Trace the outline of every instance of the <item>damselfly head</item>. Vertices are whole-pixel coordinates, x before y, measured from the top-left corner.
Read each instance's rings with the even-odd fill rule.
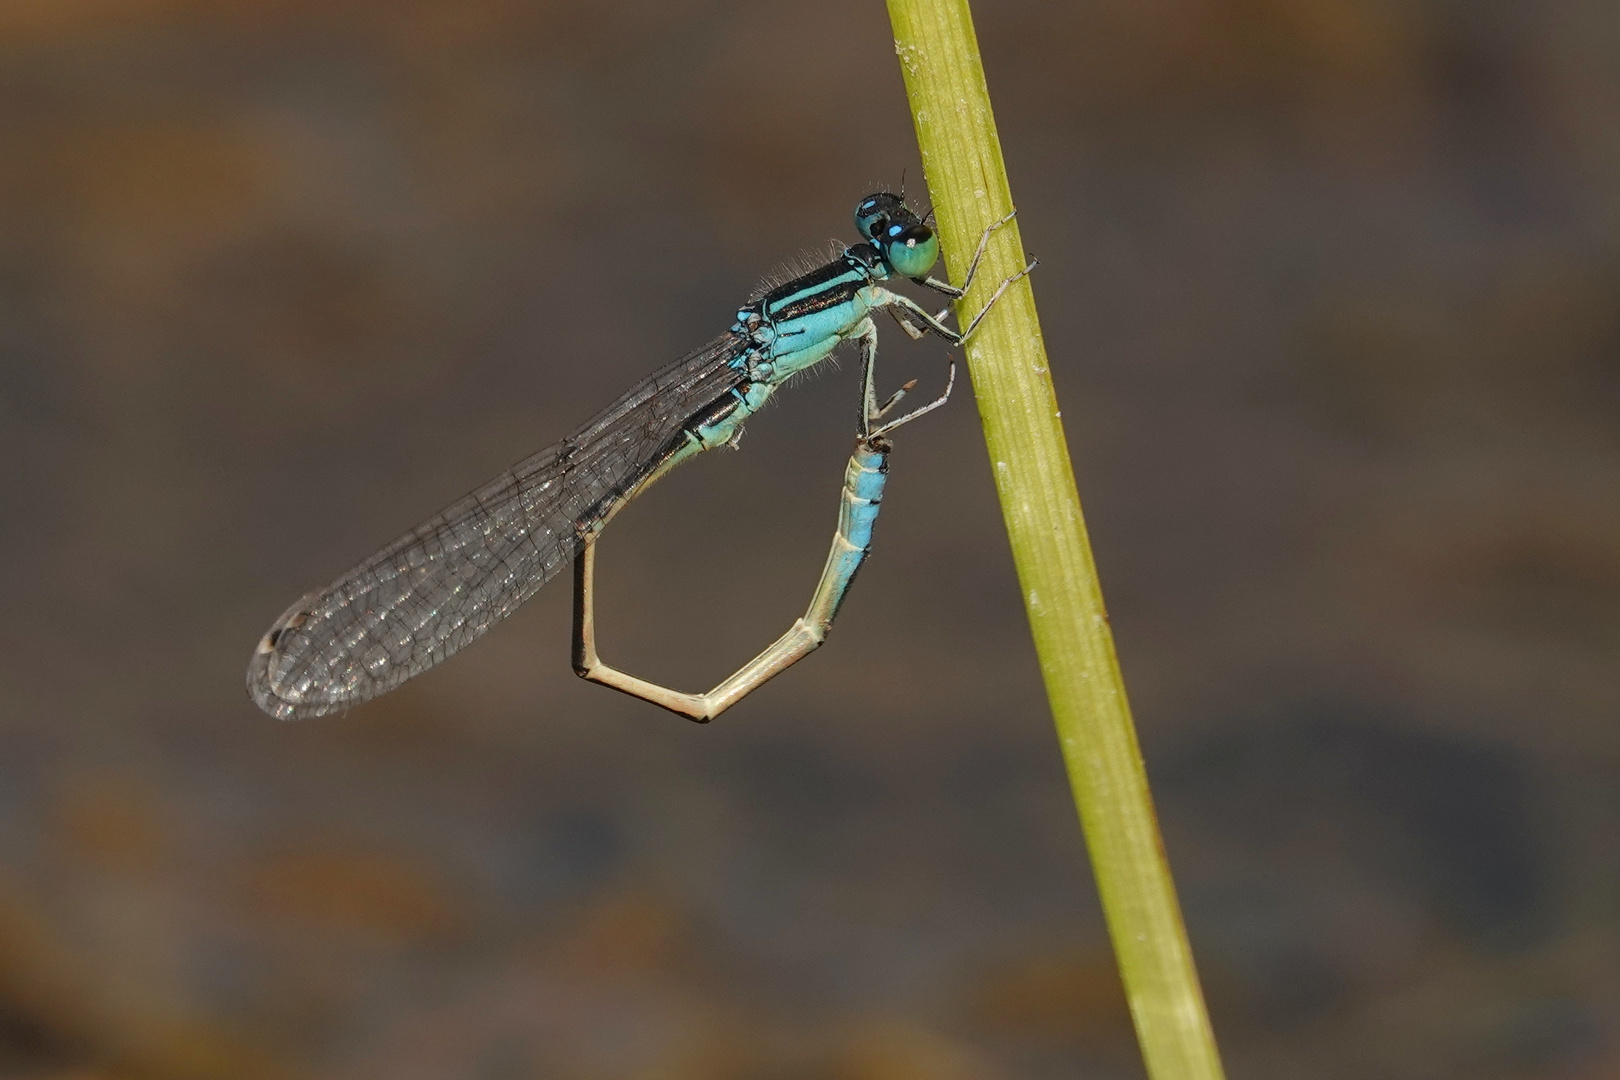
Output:
[[[879,251],[897,274],[910,278],[923,278],[932,268],[940,256],[938,240],[933,231],[907,207],[901,197],[889,192],[880,192],[869,196],[858,204],[854,215],[857,228]]]
[[[889,192],[878,192],[867,197],[858,204],[855,211],[855,221],[858,231],[867,239],[875,244],[881,244],[879,237],[897,215],[909,216],[910,212],[901,197]]]

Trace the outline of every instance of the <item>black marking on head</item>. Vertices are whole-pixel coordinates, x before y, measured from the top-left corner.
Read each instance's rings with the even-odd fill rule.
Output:
[[[903,197],[889,192],[877,192],[858,203],[855,213],[857,227],[865,238],[874,243],[892,222],[915,220],[914,216],[905,206]]]
[[[882,260],[882,256],[872,245],[862,245],[849,249],[846,253],[846,258],[864,270],[870,270],[878,265]]]

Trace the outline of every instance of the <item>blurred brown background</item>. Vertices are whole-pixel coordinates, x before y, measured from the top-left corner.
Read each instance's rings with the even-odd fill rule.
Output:
[[[456,662],[345,718],[278,725],[243,696],[248,651],[284,605],[516,459],[558,438],[652,368],[716,333],[766,272],[851,231],[858,197],[920,173],[882,5],[404,0],[13,0],[0,10],[0,1076],[64,1078],[745,1078],[887,1080],[1141,1075],[1034,666],[969,395],[902,434],[877,547],[827,648],[706,729],[575,679],[568,669],[568,588],[558,585]],[[1620,666],[1620,10],[1609,0],[1090,0],[982,3],[978,25],[1088,514],[1209,1001],[1234,1078],[1591,1078],[1620,1076]],[[687,467],[616,522],[602,548],[604,656],[680,687],[705,688],[780,632],[803,607],[829,539],[856,392],[852,363],[785,393],[742,446]],[[886,332],[887,378],[938,379],[942,349]],[[740,598],[710,635],[688,613],[728,587]]]

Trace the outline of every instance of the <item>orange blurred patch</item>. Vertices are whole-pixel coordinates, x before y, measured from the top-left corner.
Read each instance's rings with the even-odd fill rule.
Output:
[[[942,1034],[913,1024],[896,1021],[872,1023],[857,1030],[837,1055],[830,1073],[839,1080],[987,1080],[1003,1075],[961,1043]]]
[[[29,38],[44,34],[57,33],[134,19],[140,19],[166,14],[185,6],[185,0],[32,0],[17,0],[0,7],[0,42]]]
[[[1081,950],[1028,957],[992,971],[971,993],[967,1007],[968,1021],[991,1037],[1056,1046],[1098,1047],[1118,1043],[1129,1045],[1132,1038],[1130,1016],[1111,952],[1104,950]]]
[[[155,121],[137,124],[89,125],[75,132],[71,142],[58,147],[63,178],[91,221],[89,228],[156,234],[169,240],[207,239],[234,232],[244,219],[253,216],[268,181],[259,175],[261,165],[243,131],[208,122]]]
[[[62,848],[73,858],[106,870],[131,871],[150,869],[164,862],[171,853],[171,839],[158,792],[141,776],[121,771],[90,770],[70,776],[62,787],[55,810]]]
[[[433,870],[417,861],[395,855],[325,842],[275,854],[248,872],[246,883],[255,903],[279,918],[324,925],[335,930],[403,943],[427,943],[451,937],[461,930],[467,921]]]
[[[608,977],[639,973],[667,972],[685,968],[693,953],[691,928],[684,913],[668,900],[645,892],[610,896],[586,912],[572,930],[566,933],[547,960],[547,967]]]

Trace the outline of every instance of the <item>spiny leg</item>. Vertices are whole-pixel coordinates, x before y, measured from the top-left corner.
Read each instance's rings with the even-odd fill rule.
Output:
[[[853,339],[857,341],[862,353],[862,383],[860,429],[864,437],[869,439],[889,433],[909,422],[945,404],[954,388],[955,367],[954,358],[948,358],[948,378],[945,390],[937,399],[881,427],[873,427],[887,414],[915,387],[917,380],[910,380],[887,398],[881,405],[877,405],[875,366],[878,342],[875,327],[869,318],[858,327]]]
[[[991,297],[970,322],[965,330],[958,332],[945,325],[941,320],[950,313],[948,308],[935,315],[930,314],[915,301],[901,294],[884,289],[874,289],[876,296],[873,306],[886,306],[899,325],[916,341],[927,332],[932,332],[954,345],[959,345],[971,336],[992,307],[1014,283],[1031,273],[1039,261],[1032,258],[1023,269],[1003,280]],[[908,315],[916,318],[922,325],[921,329],[911,324]]]
[[[1032,257],[1023,269],[1003,280],[989,299],[961,333],[961,341],[971,337],[984,317],[988,314],[992,307],[1014,283],[1029,275],[1038,265],[1038,260]]]
[[[920,284],[954,298],[961,298],[971,286],[991,236],[1017,216],[1017,210],[1015,209],[1002,218],[986,227],[982,232],[965,278],[963,284],[958,287],[939,281],[931,276],[921,280]]]
[[[954,357],[948,357],[948,375],[947,384],[942,394],[931,402],[871,431],[867,437],[871,439],[878,439],[900,427],[944,405],[950,397],[954,386],[955,368]],[[874,422],[889,412],[900,399],[915,386],[917,380],[912,380],[899,389],[872,418]]]
[[[910,298],[885,290],[879,290],[881,297],[880,304],[887,306],[890,315],[905,333],[914,340],[920,340],[929,331],[937,334],[953,344],[960,344],[971,335],[988,312],[1013,283],[1028,275],[1038,264],[1038,260],[1032,257],[1023,269],[1003,280],[992,295],[963,331],[958,332],[946,327],[943,321],[952,311],[948,305],[932,315]],[[1016,217],[1015,210],[985,228],[980,238],[962,286],[958,288],[930,277],[912,280],[957,299],[965,295],[976,275],[992,235]],[[913,324],[908,315],[915,317],[921,326]]]
[[[878,340],[877,331],[869,316],[858,325],[850,338],[856,342],[860,350],[862,359],[861,396],[860,412],[857,421],[857,430],[863,434],[868,431],[876,408],[875,368]]]

